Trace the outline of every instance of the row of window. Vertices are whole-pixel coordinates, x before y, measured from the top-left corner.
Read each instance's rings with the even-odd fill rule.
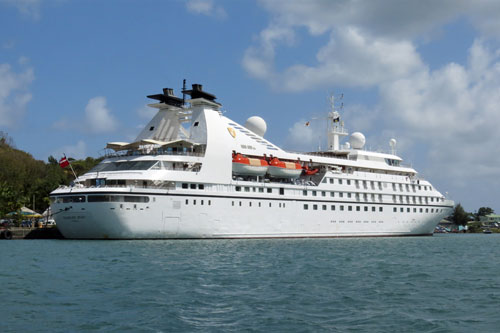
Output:
[[[377,212],[377,207],[375,206],[359,206],[352,206],[350,205],[346,206],[342,205],[338,205],[338,210],[341,211],[354,211],[361,212],[359,211],[369,212],[369,211],[373,212]],[[321,210],[328,210],[328,205],[324,204],[323,205],[313,204],[304,204],[303,207],[304,210],[309,210],[311,205],[312,210],[319,210],[321,207]],[[436,213],[443,212],[443,209],[425,208],[425,213]],[[417,213],[417,208],[413,208],[407,207],[406,212],[408,213],[412,212]],[[330,205],[330,211],[336,211],[337,205]],[[384,207],[378,206],[378,212],[384,212]],[[401,213],[405,212],[405,207],[400,207],[399,210]],[[393,212],[398,212],[398,207],[393,207]],[[419,212],[422,213],[424,212],[424,208],[419,208]]]
[[[192,205],[197,205],[197,199],[192,199],[191,202]],[[205,200],[201,199],[200,201],[199,199],[199,205],[205,205]],[[185,202],[186,205],[189,205],[190,200],[188,199],[186,199]],[[207,200],[206,202],[210,207],[211,203],[211,200]]]
[[[119,202],[142,203],[146,203],[150,200],[148,196],[126,195],[88,195],[88,197],[81,195],[76,196],[63,196],[52,198],[53,203],[83,203],[87,201],[90,202]]]
[[[262,202],[257,202],[257,205],[255,206],[253,202],[249,201],[248,203],[248,207],[258,207],[262,207]],[[237,206],[242,207],[243,205],[242,201],[232,201],[232,206]],[[278,208],[285,208],[287,204],[279,202],[277,205]],[[272,208],[273,207],[273,203],[272,202],[268,202],[268,207]]]
[[[189,183],[182,183],[181,185],[182,189],[193,189],[204,190],[204,184]]]
[[[342,185],[344,184],[349,185],[354,184],[358,189],[361,186],[366,189],[368,189],[368,184],[373,190],[377,186],[381,191],[383,187],[387,187],[389,183],[377,181],[358,180],[354,180],[338,178],[324,178],[322,182],[323,183],[335,184]],[[407,193],[411,191],[416,192],[417,188],[418,190],[431,191],[433,187],[426,185],[412,184],[392,183],[393,190],[395,191],[399,188],[400,191],[404,191],[406,189]],[[411,185],[411,190],[409,189]]]
[[[324,204],[323,205],[313,204],[304,204],[303,207],[304,210],[309,210],[309,207],[312,206],[312,210],[318,210],[320,206],[322,210],[328,210],[328,205]],[[330,210],[335,212],[337,205],[330,205]],[[340,211],[344,211],[346,207],[343,205],[338,205],[338,207]],[[363,206],[363,211],[367,212],[370,211],[369,206]],[[371,210],[372,212],[376,212],[377,210],[376,206],[371,206]],[[347,211],[353,211],[353,206],[348,205],[350,206],[347,206]],[[355,210],[357,211],[361,211],[361,206],[355,206]],[[383,212],[383,207],[379,205],[378,210],[379,212]]]
[[[425,208],[425,213],[439,213],[444,211],[443,209]],[[413,209],[413,213],[417,213],[417,208],[413,207],[415,208],[412,209],[408,207],[407,206],[406,211],[407,213],[411,213]],[[399,211],[401,213],[405,212],[405,208],[401,207],[400,206]],[[424,208],[420,208],[419,207],[418,212],[422,213],[424,212]],[[393,207],[393,212],[398,212],[398,209],[397,207]]]

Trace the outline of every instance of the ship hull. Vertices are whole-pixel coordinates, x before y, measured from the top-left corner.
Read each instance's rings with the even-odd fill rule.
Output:
[[[144,203],[91,202],[75,203],[53,203],[54,217],[58,227],[65,238],[74,239],[141,239],[260,238],[336,237],[359,237],[432,235],[435,227],[440,220],[449,213],[450,207],[443,206],[442,212],[429,214],[415,213],[392,213],[392,204],[360,204],[352,203],[353,207],[360,206],[361,211],[341,212],[329,211],[332,201],[324,211],[321,203],[318,210],[304,210],[304,201],[298,200],[208,196],[191,196],[166,194],[160,195],[150,195],[151,201]],[[377,212],[363,212],[365,206],[369,207],[376,206]],[[378,207],[383,207],[381,213]]]

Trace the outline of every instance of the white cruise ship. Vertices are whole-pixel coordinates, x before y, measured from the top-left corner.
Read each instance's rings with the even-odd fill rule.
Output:
[[[163,94],[147,96],[159,102],[148,105],[159,111],[133,142],[112,142],[107,144],[106,158],[93,169],[76,179],[72,187],[62,186],[51,193],[52,207],[58,228],[66,238],[101,239],[222,238],[323,237],[398,236],[432,235],[435,227],[440,220],[451,213],[454,203],[446,198],[427,181],[419,177],[414,169],[401,163],[402,159],[395,155],[363,150],[365,139],[361,133],[353,133],[345,145],[340,145],[340,139],[348,135],[338,114],[333,108],[328,117],[328,148],[324,151],[305,153],[285,151],[264,138],[266,123],[261,117],[251,117],[242,125],[228,118],[221,112],[215,96],[204,91],[201,85],[193,84],[192,89],[182,91],[191,97],[188,101],[175,97],[172,89],[163,89]]]

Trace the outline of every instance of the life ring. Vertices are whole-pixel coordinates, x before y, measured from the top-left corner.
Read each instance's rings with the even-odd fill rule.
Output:
[[[5,230],[4,232],[3,230],[2,237],[7,240],[11,240],[12,238],[12,232],[9,230]]]

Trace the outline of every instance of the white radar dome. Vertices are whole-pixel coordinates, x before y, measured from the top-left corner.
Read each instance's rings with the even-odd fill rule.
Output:
[[[395,148],[397,143],[396,139],[392,138],[391,140],[390,138],[389,144],[391,148]]]
[[[261,117],[257,116],[253,116],[249,118],[248,118],[245,124],[244,123],[244,127],[258,135],[262,137],[263,137],[267,129],[267,125],[265,121]]]
[[[358,132],[354,132],[350,137],[349,141],[353,149],[362,149],[364,146],[366,141],[365,137],[362,133]]]

